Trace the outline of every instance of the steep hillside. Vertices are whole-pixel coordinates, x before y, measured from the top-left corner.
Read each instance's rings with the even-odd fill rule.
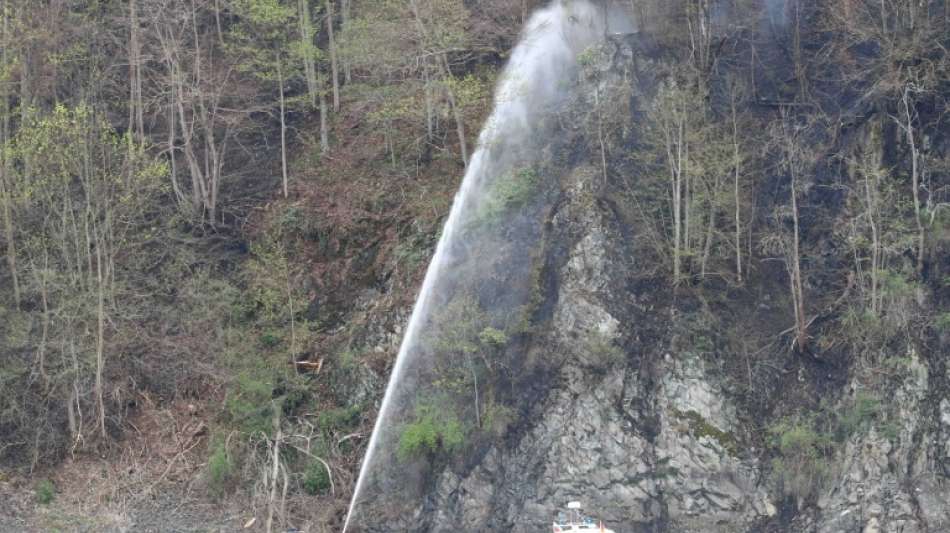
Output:
[[[461,263],[430,327],[434,363],[398,420],[384,476],[400,506],[379,501],[352,531],[538,531],[570,500],[579,500],[617,532],[934,532],[950,530],[950,367],[950,208],[950,4],[943,0],[625,0],[590,4],[632,20],[637,30],[607,22],[604,38],[576,56],[579,74],[551,83],[573,95],[537,122],[529,163],[506,175],[464,231],[491,236],[458,252],[479,261]],[[0,531],[340,531],[423,276],[493,100],[492,89],[528,14],[544,2],[485,0],[336,1],[214,0],[193,2],[137,0],[129,2],[2,2],[0,224]]]

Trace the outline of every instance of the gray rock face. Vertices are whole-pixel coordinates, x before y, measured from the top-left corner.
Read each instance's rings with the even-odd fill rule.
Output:
[[[828,478],[811,501],[796,503],[776,487],[765,430],[774,420],[762,420],[763,412],[739,401],[732,385],[707,357],[678,350],[667,322],[630,284],[638,276],[635,253],[636,230],[626,227],[615,210],[598,202],[594,190],[602,177],[599,167],[580,165],[562,181],[562,197],[550,215],[546,239],[558,243],[550,319],[527,351],[527,358],[553,368],[548,390],[531,409],[517,433],[488,449],[477,463],[464,470],[446,470],[436,481],[426,506],[437,511],[426,526],[433,531],[544,531],[567,501],[579,500],[617,532],[715,533],[719,532],[916,533],[950,531],[950,486],[947,482],[950,448],[950,375],[935,376],[935,363],[909,349],[904,377],[886,400],[888,431],[873,426],[855,432],[830,453]],[[599,69],[601,87],[612,72],[626,79],[638,78],[635,53],[617,43],[610,60],[622,65]],[[827,392],[832,411],[844,409],[851,394],[863,386],[854,378]],[[659,323],[650,342],[640,342],[645,319]],[[796,374],[787,374],[803,381],[801,366]]]
[[[537,409],[537,422],[513,448],[493,448],[465,478],[450,472],[440,478],[433,507],[440,510],[433,529],[437,531],[475,531],[506,530],[533,532],[548,527],[554,513],[568,501],[581,500],[618,531],[635,531],[658,524],[676,524],[676,532],[736,531],[777,512],[766,493],[758,487],[759,475],[755,458],[739,458],[733,436],[736,407],[727,399],[717,378],[706,373],[700,360],[665,356],[656,371],[662,380],[644,379],[637,370],[617,361],[607,361],[591,347],[591,337],[613,343],[630,333],[617,315],[615,299],[626,276],[623,241],[610,213],[592,207],[586,181],[593,173],[591,169],[579,169],[570,176],[565,200],[552,218],[552,231],[568,235],[573,243],[559,273],[558,298],[542,357],[563,357],[555,386]],[[610,370],[599,373],[590,369],[607,365]]]

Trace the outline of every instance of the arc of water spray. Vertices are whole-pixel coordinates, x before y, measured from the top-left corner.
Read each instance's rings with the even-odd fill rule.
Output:
[[[477,205],[477,196],[487,190],[486,183],[515,162],[497,154],[493,147],[503,143],[510,153],[529,145],[539,116],[551,106],[561,102],[577,63],[578,54],[601,39],[607,31],[607,4],[602,2],[599,8],[587,0],[556,0],[548,6],[535,12],[527,24],[496,89],[495,107],[479,137],[479,148],[473,155],[444,227],[434,255],[428,267],[425,278],[401,345],[368,446],[343,528],[345,533],[361,496],[368,470],[372,469],[380,435],[390,417],[397,386],[402,379],[434,299],[434,289],[450,260],[452,242],[457,236],[464,219],[463,212]]]

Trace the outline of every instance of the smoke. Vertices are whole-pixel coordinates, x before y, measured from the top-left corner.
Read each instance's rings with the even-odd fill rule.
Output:
[[[633,25],[612,5],[584,0],[556,0],[530,17],[496,88],[494,111],[486,122],[437,246],[404,336],[355,489],[343,531],[416,530],[425,494],[425,481],[433,475],[429,462],[400,453],[409,447],[404,437],[407,427],[422,420],[431,423],[423,429],[445,431],[439,445],[446,448],[456,433],[478,433],[488,393],[494,404],[518,413],[514,391],[490,390],[492,380],[516,383],[519,353],[478,339],[483,332],[512,332],[522,320],[533,293],[546,206],[550,205],[557,182],[556,168],[541,154],[555,139],[558,114],[576,88],[578,57],[609,34],[633,31]],[[505,364],[489,364],[485,351],[505,360]]]

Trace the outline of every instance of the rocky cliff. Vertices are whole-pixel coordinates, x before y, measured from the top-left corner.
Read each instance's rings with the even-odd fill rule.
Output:
[[[933,532],[950,530],[950,494],[946,467],[950,454],[950,393],[944,356],[947,338],[921,328],[912,318],[879,342],[895,350],[888,364],[870,360],[852,348],[825,344],[803,353],[791,348],[788,326],[793,322],[786,271],[763,262],[743,284],[670,290],[657,274],[648,233],[622,199],[630,187],[638,187],[638,162],[622,162],[608,173],[582,155],[560,181],[560,192],[545,226],[545,262],[537,327],[523,353],[529,368],[546,369],[534,399],[502,441],[485,447],[474,464],[445,470],[430,489],[420,515],[433,531],[539,531],[567,501],[582,500],[618,532],[731,532],[790,531],[839,532]],[[610,94],[610,87],[626,87],[626,119],[634,130],[663,82],[664,60],[638,37],[613,38],[587,71],[585,95],[574,110],[577,125],[594,105],[595,93]],[[830,269],[837,251],[831,238],[814,233],[805,244],[814,259],[813,270]],[[932,309],[934,294],[921,284],[901,303],[911,316]],[[873,120],[858,125],[847,143],[869,143]],[[834,339],[842,325],[819,313],[826,324],[814,335]],[[842,204],[824,208],[832,219],[844,220],[848,210]],[[575,125],[564,133],[580,139],[590,133]],[[813,290],[823,281],[815,275]],[[842,313],[832,305],[830,315]]]

